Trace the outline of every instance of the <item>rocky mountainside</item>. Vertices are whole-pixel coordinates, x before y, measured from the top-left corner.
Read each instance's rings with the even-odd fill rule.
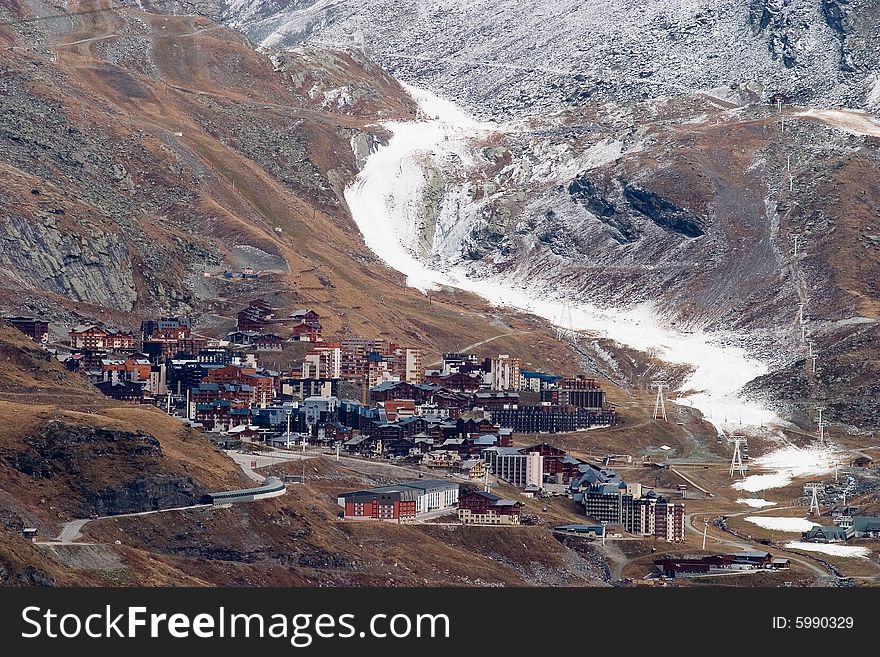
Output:
[[[36,0],[4,4],[0,11],[0,183],[4,191],[0,196],[0,306],[3,312],[47,317],[60,328],[98,319],[121,328],[136,328],[145,315],[193,313],[201,330],[228,331],[236,308],[257,296],[269,297],[281,308],[313,306],[325,317],[326,332],[347,331],[414,340],[441,349],[474,342],[490,330],[482,305],[460,295],[434,297],[434,307],[461,314],[461,324],[451,327],[418,292],[402,287],[400,275],[384,267],[359,239],[341,196],[368,152],[388,136],[376,120],[414,117],[416,104],[385,71],[358,55],[307,48],[273,55],[258,53],[244,37],[201,16],[151,13],[109,2],[44,3]],[[221,273],[248,267],[261,271],[257,281],[227,281]],[[162,10],[212,13],[207,5],[176,5]]]
[[[543,2],[536,0],[491,2],[487,0],[396,1],[356,0],[329,2],[317,0],[223,0],[219,17],[266,47],[287,47],[307,41],[361,48],[399,78],[431,90],[482,117],[524,116],[584,104],[630,101],[722,87],[766,99],[780,92],[805,105],[864,107],[878,92],[876,75],[880,58],[880,35],[876,31],[880,10],[873,0],[653,0],[648,3],[616,0]]]
[[[880,9],[875,2],[823,0],[782,1],[537,3],[524,7],[522,2],[267,2],[240,0],[219,6],[221,19],[270,49],[306,43],[342,46],[373,58],[398,78],[453,101],[481,124],[425,109],[425,129],[439,135],[434,141],[423,139],[396,163],[376,198],[356,197],[385,213],[402,248],[436,271],[449,271],[502,288],[528,288],[530,294],[620,309],[649,302],[665,323],[681,331],[703,331],[748,350],[786,382],[800,365],[813,393],[802,399],[786,384],[748,389],[788,417],[809,424],[817,395],[836,405],[836,419],[851,430],[875,428],[878,408],[846,394],[870,381],[875,369],[853,368],[855,343],[861,358],[876,360],[873,338],[879,316],[877,212],[870,201],[878,192],[880,121],[870,113],[880,98]],[[807,329],[829,374],[820,385],[807,360],[799,319],[801,305]]]
[[[223,509],[206,507],[144,515],[120,515],[199,504],[204,493],[248,487],[253,483],[200,432],[192,431],[155,408],[115,402],[100,395],[13,329],[0,324],[0,503],[0,585],[192,585],[386,585],[604,585],[609,577],[603,559],[586,540],[566,547],[546,527],[522,527],[515,535],[483,527],[457,528],[335,522],[339,491],[390,483],[399,473],[365,475],[323,457],[309,461],[307,486],[292,486],[285,497]],[[85,520],[78,543],[55,543],[65,523]],[[574,521],[573,512],[562,505],[553,511],[552,521]],[[20,536],[23,527],[37,528],[40,543],[34,544]],[[274,470],[265,474],[299,472],[299,461],[289,470]],[[50,392],[69,387],[68,396]],[[532,514],[543,502],[533,500]]]

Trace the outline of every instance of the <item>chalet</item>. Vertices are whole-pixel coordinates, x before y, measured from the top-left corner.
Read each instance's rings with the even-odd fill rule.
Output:
[[[448,438],[435,446],[437,450],[453,451],[460,454],[467,451],[466,439],[461,438]]]
[[[248,307],[241,310],[237,313],[237,328],[241,331],[254,331],[261,332],[269,321],[273,318],[273,314],[274,310],[270,304],[262,299],[251,301]]]
[[[424,455],[422,459],[422,464],[430,468],[447,468],[451,469],[456,467],[461,461],[461,457],[457,450],[434,450]]]
[[[803,540],[808,542],[827,543],[845,542],[853,536],[854,530],[850,527],[826,526],[821,526],[815,525],[803,534]]]
[[[522,449],[524,453],[533,452],[539,453],[543,458],[543,474],[545,483],[552,483],[567,484],[574,478],[580,477],[580,469],[581,461],[569,455],[564,450],[545,443],[533,445]]]
[[[104,381],[94,386],[106,396],[118,400],[138,403],[142,403],[144,397],[143,384],[123,381]]]
[[[439,386],[428,384],[415,384],[404,381],[386,381],[375,386],[369,390],[370,401],[373,403],[385,402],[397,400],[410,400],[416,405],[421,405],[430,402],[434,393],[439,390]]]
[[[874,468],[874,462],[872,458],[866,455],[861,455],[852,460],[852,466],[862,468]]]
[[[472,417],[467,419],[459,418],[456,424],[459,436],[477,438],[484,435],[497,433],[499,428],[490,420],[483,417],[479,418]]]
[[[320,319],[318,313],[310,309],[299,309],[290,314],[290,318],[301,323],[318,323]],[[320,329],[320,324],[318,324],[318,328]]]
[[[406,419],[413,419],[416,414],[416,408],[414,400],[390,400],[380,403],[385,412],[388,421],[394,421]]]
[[[432,401],[438,408],[443,410],[451,417],[456,418],[462,409],[470,408],[472,398],[468,395],[441,388],[432,395]]]
[[[252,307],[248,307],[239,311],[236,316],[237,320],[236,325],[238,331],[248,331],[261,332],[264,328],[266,323],[262,312],[257,309]]]
[[[116,332],[108,330],[96,324],[76,327],[69,332],[70,344],[73,349],[102,349],[123,351],[136,349],[136,342],[134,335],[130,332]]]
[[[283,339],[277,335],[271,334],[263,334],[253,340],[252,344],[257,351],[272,351],[279,352],[283,350]]]
[[[403,431],[399,424],[395,423],[383,423],[377,427],[377,428],[373,433],[374,437],[382,441],[388,441],[397,440],[403,438]]]
[[[249,424],[242,424],[233,427],[227,432],[230,437],[235,439],[240,442],[241,440],[254,441],[260,437],[259,428],[258,426]]]
[[[49,330],[49,325],[47,321],[26,317],[10,317],[5,319],[9,324],[24,334],[32,340],[39,343],[43,343],[48,340]]]
[[[470,479],[475,480],[480,480],[485,477],[487,470],[485,462],[480,459],[470,459],[461,461],[457,465],[456,470]]]
[[[260,333],[255,331],[247,331],[237,330],[227,333],[226,337],[229,342],[238,345],[252,345],[258,338],[262,337]]]
[[[361,435],[350,438],[342,444],[342,449],[349,454],[357,454],[363,456],[367,456],[372,454],[374,441],[370,436]]]
[[[492,434],[485,434],[473,439],[471,443],[475,450],[480,451],[487,448],[499,445],[499,436]]]
[[[153,367],[150,361],[141,354],[135,355],[134,354],[125,359],[115,358],[103,358],[101,364],[102,380],[118,381],[145,382],[150,380]]]
[[[459,498],[459,508],[458,515],[459,521],[463,524],[494,525],[519,525],[523,504],[514,500],[504,499],[491,493],[480,491],[473,491]]]
[[[200,423],[209,431],[223,431],[228,432],[240,426],[247,427],[251,426],[251,410],[226,399],[219,399],[208,403],[195,403],[195,420]]]
[[[423,454],[431,451],[435,442],[435,438],[428,436],[425,432],[414,435],[412,438],[414,445],[413,444],[414,449]]]
[[[414,441],[404,437],[397,438],[380,439],[375,442],[374,453],[378,456],[385,458],[403,458],[411,455],[414,447]]]
[[[339,442],[345,442],[353,438],[353,429],[337,421],[332,421],[326,422],[322,425],[325,440],[332,443]]]
[[[304,323],[296,326],[291,330],[291,338],[293,341],[304,342],[319,342],[323,340],[320,324],[314,323]]]
[[[426,382],[434,384],[455,392],[473,393],[482,387],[483,381],[481,376],[462,372],[457,372],[438,376],[425,376]]]
[[[411,438],[417,434],[424,433],[428,428],[428,422],[422,417],[415,416],[411,417],[406,417],[398,420],[397,423],[400,427],[404,437]]]

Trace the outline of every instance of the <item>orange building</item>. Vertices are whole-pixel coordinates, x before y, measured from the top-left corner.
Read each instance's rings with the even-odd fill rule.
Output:
[[[71,347],[78,349],[96,349],[123,350],[134,349],[136,345],[135,336],[130,332],[115,332],[105,329],[97,324],[75,327],[69,333]]]
[[[251,404],[257,404],[269,403],[275,396],[274,378],[268,376],[257,374],[256,368],[230,365],[210,371],[204,378],[204,382],[222,384],[231,383],[250,386],[252,390]]]

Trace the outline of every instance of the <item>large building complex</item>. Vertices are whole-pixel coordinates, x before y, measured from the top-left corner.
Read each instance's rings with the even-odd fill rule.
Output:
[[[652,491],[643,492],[641,484],[627,484],[613,471],[584,464],[582,476],[572,480],[570,487],[576,500],[580,501],[587,516],[606,524],[620,524],[627,532],[648,536],[654,536],[663,540],[678,542],[684,540],[684,504],[674,503]]]
[[[523,504],[514,500],[502,498],[489,492],[474,491],[459,498],[459,508],[458,515],[459,521],[463,524],[496,525],[520,525],[521,513]]]
[[[344,493],[338,496],[338,504],[344,509],[343,514],[345,519],[365,520],[374,519],[399,523],[416,520],[421,516],[453,508],[458,504],[459,488],[457,483],[440,480],[417,480],[365,490]]]

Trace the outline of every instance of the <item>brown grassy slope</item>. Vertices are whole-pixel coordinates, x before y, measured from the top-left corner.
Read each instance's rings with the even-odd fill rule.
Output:
[[[138,296],[134,308],[105,308],[92,298],[60,295],[49,283],[12,281],[0,301],[17,309],[52,307],[59,318],[71,313],[134,327],[145,312],[195,310],[228,318],[248,299],[269,294],[283,308],[314,306],[325,318],[326,332],[353,332],[420,343],[435,353],[471,344],[496,332],[484,303],[470,295],[450,291],[433,295],[432,300],[406,287],[402,276],[384,267],[365,247],[340,197],[344,184],[356,174],[351,137],[371,131],[382,137],[374,119],[411,116],[415,107],[397,83],[373,65],[344,54],[307,51],[287,56],[282,73],[234,32],[213,25],[201,18],[151,15],[121,10],[79,16],[75,30],[58,38],[56,62],[37,52],[11,51],[9,64],[19,97],[57,117],[41,147],[33,135],[19,136],[0,163],[0,173],[15,195],[5,209],[37,224],[53,220],[73,234],[83,233],[86,219],[98,230],[127,245],[128,258],[104,267],[131,273]],[[201,270],[233,266],[239,259],[238,247],[254,247],[287,263],[252,286],[200,278]],[[358,100],[351,107],[339,108],[307,93],[310,82],[324,89],[349,84]],[[514,345],[529,351],[534,340],[514,338]],[[524,357],[539,365],[538,348]],[[99,3],[81,2],[73,8],[88,9]],[[66,212],[59,218],[50,213],[59,206]],[[36,71],[27,62],[42,58]],[[25,114],[25,125],[38,119]]]
[[[0,487],[5,505],[27,524],[42,524],[47,532],[54,532],[56,523],[76,517],[89,507],[89,496],[103,489],[121,486],[148,476],[174,476],[193,479],[199,487],[215,490],[235,485],[241,476],[232,462],[213,448],[205,437],[184,429],[180,422],[151,407],[120,403],[106,398],[76,375],[69,372],[45,352],[17,331],[7,326],[0,326]],[[126,439],[117,445],[105,444],[95,437],[96,442],[71,445],[53,444],[52,432],[45,435],[49,442],[45,446],[32,441],[54,422],[66,427],[94,428],[152,436],[159,441],[160,450],[146,455],[131,454],[125,450],[137,448],[138,439]],[[48,465],[27,465],[41,453]],[[26,471],[32,468],[46,471],[48,476],[34,476]]]
[[[86,528],[90,537],[104,541],[119,539],[136,549],[159,555],[162,561],[189,572],[207,573],[212,582],[223,584],[278,585],[465,585],[488,584],[521,585],[547,580],[557,584],[596,584],[596,574],[567,568],[571,554],[551,537],[546,527],[527,527],[506,529],[470,527],[445,528],[426,525],[399,525],[375,522],[337,522],[335,495],[357,483],[359,477],[323,458],[309,462],[309,476],[313,463],[320,473],[314,482],[289,487],[286,497],[225,509],[191,511],[173,520],[166,514],[95,522]]]

